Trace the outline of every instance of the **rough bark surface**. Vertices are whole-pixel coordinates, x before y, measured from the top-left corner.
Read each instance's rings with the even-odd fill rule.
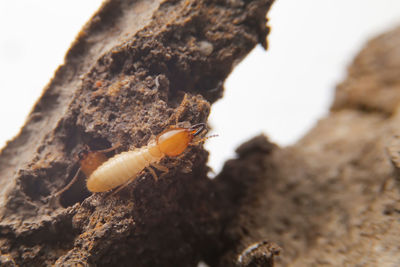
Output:
[[[19,135],[2,150],[0,156],[0,246],[2,266],[42,266],[46,265],[83,266],[195,266],[201,260],[216,262],[219,254],[227,248],[220,236],[226,220],[224,215],[230,204],[217,192],[213,182],[207,178],[207,152],[198,146],[191,149],[179,160],[167,159],[162,162],[170,167],[169,174],[155,182],[146,172],[135,183],[114,196],[103,194],[90,195],[85,188],[84,177],[61,196],[59,201],[52,196],[71,180],[78,168],[77,154],[87,145],[93,150],[104,149],[118,142],[122,145],[115,153],[146,145],[151,138],[178,121],[184,124],[205,122],[212,102],[221,96],[223,82],[234,66],[258,43],[264,44],[267,33],[266,14],[273,0],[235,1],[180,0],[174,1],[125,1],[111,0],[106,2],[82,30],[65,58],[65,64],[60,67],[32,111]]]
[[[225,230],[225,239],[232,239],[232,245],[220,259],[219,266],[234,266],[242,253],[247,254],[256,247],[264,247],[268,250],[273,242],[282,248],[281,253],[276,262],[280,266],[400,266],[400,199],[398,182],[400,165],[400,27],[369,42],[350,66],[347,79],[338,86],[331,113],[323,119],[301,140],[291,147],[279,148],[269,143],[265,137],[260,136],[250,141],[238,150],[239,159],[227,162],[222,172],[216,180],[237,208]]]

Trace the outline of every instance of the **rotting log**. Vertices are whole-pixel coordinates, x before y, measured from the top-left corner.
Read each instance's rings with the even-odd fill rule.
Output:
[[[335,100],[329,115],[323,119],[303,138],[295,145],[285,148],[279,148],[270,143],[264,136],[257,137],[243,145],[238,151],[238,159],[228,161],[220,175],[216,179],[220,191],[236,205],[223,235],[226,240],[232,241],[219,261],[219,266],[234,266],[237,262],[237,255],[246,256],[256,248],[267,254],[273,254],[277,246],[281,247],[281,253],[275,263],[280,266],[400,266],[400,197],[399,193],[400,145],[400,27],[370,41],[355,59],[348,72],[348,77],[337,87]]]
[[[266,45],[266,14],[273,0],[235,1],[180,0],[174,1],[123,1],[111,0],[105,2],[80,33],[65,57],[65,62],[57,71],[33,109],[20,133],[2,149],[0,156],[0,246],[2,266],[41,266],[54,264],[60,266],[195,266],[200,259],[210,263],[218,262],[219,254],[228,247],[220,237],[226,217],[224,213],[231,205],[217,192],[213,182],[207,178],[207,152],[200,147],[192,147],[180,161],[167,160],[163,162],[168,165],[175,164],[164,178],[155,181],[145,172],[138,181],[114,196],[108,197],[104,194],[90,194],[86,191],[84,177],[62,195],[57,203],[52,196],[72,179],[78,167],[77,154],[87,145],[93,150],[107,148],[119,142],[121,146],[116,153],[147,144],[152,137],[176,122],[191,123],[206,122],[211,104],[222,95],[223,82],[234,66],[258,43]]]

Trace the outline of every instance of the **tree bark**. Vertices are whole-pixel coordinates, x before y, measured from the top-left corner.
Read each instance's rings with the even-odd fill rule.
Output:
[[[65,62],[58,70],[33,109],[19,135],[7,144],[0,154],[0,193],[2,198],[0,214],[0,262],[2,266],[42,266],[47,265],[68,266],[194,266],[201,260],[216,262],[225,245],[219,237],[225,222],[222,210],[231,205],[214,189],[214,182],[207,178],[207,152],[200,146],[193,147],[180,159],[165,159],[162,163],[170,166],[169,173],[155,182],[149,174],[143,173],[135,183],[112,197],[105,194],[90,194],[85,188],[84,177],[57,199],[53,195],[70,181],[78,169],[77,154],[88,145],[91,150],[105,149],[117,143],[122,144],[115,153],[146,145],[153,137],[177,121],[183,125],[206,122],[211,104],[222,95],[222,83],[236,63],[240,60],[258,43],[266,44],[266,14],[273,0],[234,1],[181,0],[173,1],[128,1],[108,0],[79,34],[65,58]]]

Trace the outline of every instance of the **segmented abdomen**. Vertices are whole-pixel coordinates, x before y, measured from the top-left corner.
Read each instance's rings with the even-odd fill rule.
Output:
[[[101,165],[92,173],[87,181],[87,188],[92,192],[103,192],[108,191],[127,182],[131,179],[136,178],[141,171],[152,163],[157,162],[162,158],[161,152],[159,155],[154,155],[149,152],[149,145],[136,150],[123,152],[112,157]]]

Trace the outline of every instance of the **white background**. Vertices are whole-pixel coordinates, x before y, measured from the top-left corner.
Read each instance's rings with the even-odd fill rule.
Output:
[[[239,65],[225,83],[226,88],[224,97],[213,106],[209,122],[219,137],[208,140],[206,148],[210,151],[210,165],[217,171],[221,168],[223,161],[234,156],[234,148],[246,140],[262,132],[269,136],[271,140],[283,146],[292,144],[308,131],[318,119],[327,114],[333,95],[335,85],[345,77],[346,67],[368,39],[400,24],[400,0],[276,0],[269,15],[272,31],[268,38],[270,49],[266,52],[258,47]],[[9,139],[16,135],[30,110],[56,69],[63,61],[64,54],[83,25],[100,5],[101,0],[43,0],[39,1],[21,0],[8,1],[0,0],[0,148]]]

